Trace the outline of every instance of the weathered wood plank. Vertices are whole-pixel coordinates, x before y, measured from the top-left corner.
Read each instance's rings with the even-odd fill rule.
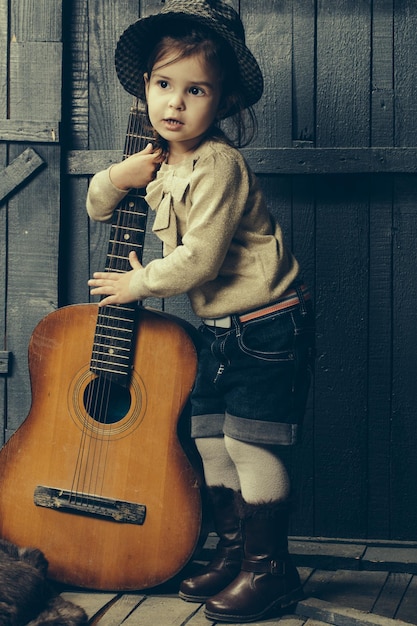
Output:
[[[13,374],[8,383],[8,432],[14,431],[27,416],[31,400],[30,382],[28,374],[27,351],[30,337],[37,322],[48,313],[57,308],[58,302],[58,274],[60,173],[59,146],[45,146],[38,149],[41,157],[48,165],[13,197],[9,200],[8,223],[8,297],[7,318],[8,348],[14,355]],[[21,146],[15,146],[11,151],[12,158],[17,150]]]
[[[121,161],[123,154],[122,149],[118,150],[72,150],[67,153],[67,174],[76,176],[83,175],[88,175],[90,176],[101,170],[108,168],[113,164]]]
[[[99,626],[118,626],[126,621],[126,619],[144,600],[146,596],[139,594],[135,594],[124,594],[109,606],[109,607],[100,618],[99,622]]]
[[[124,626],[135,626],[139,623],[143,626],[155,626],[155,624],[162,624],[165,626],[181,626],[186,623],[193,615],[199,611],[202,605],[195,603],[189,603],[179,600],[178,596],[148,596],[140,605],[138,609],[134,612],[123,622]]]
[[[59,288],[60,302],[67,304],[76,304],[90,301],[87,281],[91,274],[89,246],[90,242],[89,233],[90,227],[85,205],[88,185],[88,180],[84,178],[74,178],[64,180],[67,186],[63,193],[63,210],[61,214],[62,226],[62,232],[65,232],[65,237],[61,238],[60,255],[67,261],[61,266]],[[108,232],[105,228],[105,233],[108,238]]]
[[[369,235],[369,301],[368,408],[368,431],[370,435],[368,439],[368,536],[375,538],[388,538],[390,534],[390,526],[389,515],[391,494],[387,487],[390,483],[390,465],[387,461],[391,452],[390,430],[391,414],[391,355],[392,301],[393,294],[392,255],[393,233],[391,226],[393,207],[393,177],[376,176],[370,180]]]
[[[367,0],[347,4],[345,0],[323,0],[317,3],[317,106],[316,110],[317,138],[316,146],[326,147],[337,146],[369,146],[369,92],[371,63],[370,36],[371,14],[371,3]]]
[[[361,567],[361,561],[366,549],[366,544],[337,542],[327,542],[323,540],[319,542],[296,540],[292,539],[290,542],[290,551],[293,556],[296,563],[299,562],[304,566],[308,566],[323,569],[346,569],[359,570]]]
[[[394,145],[394,99],[395,95],[393,82],[394,70],[393,62],[394,58],[393,52],[394,46],[394,11],[393,0],[373,0],[372,39],[372,81],[371,104],[371,146],[383,146]]]
[[[292,43],[292,90],[293,94],[292,111],[292,133],[293,145],[300,141],[308,141],[314,144],[316,131],[315,126],[315,33],[316,26],[315,17],[315,3],[310,0],[298,0],[295,7],[293,2],[292,13],[293,30]]]
[[[400,173],[417,173],[417,148],[396,148],[389,147],[385,148],[245,148],[241,151],[256,174],[323,174]],[[123,150],[119,150],[70,150],[67,155],[67,173],[72,176],[91,175],[121,160]]]
[[[88,0],[74,0],[70,3],[64,3],[63,9],[66,22],[70,28],[70,37],[71,45],[69,50],[64,49],[67,55],[64,69],[67,88],[64,84],[64,95],[70,103],[70,140],[70,147],[80,149],[86,149],[88,145],[89,119],[89,84],[88,47],[89,43],[88,32]]]
[[[61,238],[60,256],[66,261],[61,265],[60,278],[60,302],[66,304],[75,304],[89,301],[89,293],[87,282],[90,275],[89,230],[89,223],[85,205],[88,184],[88,180],[73,177],[63,176],[62,211],[62,231],[67,235]],[[66,148],[87,149],[89,144],[89,31],[88,0],[76,0],[70,3],[64,3],[64,20],[69,24],[71,45],[63,49],[67,56],[64,59],[65,84],[64,89],[64,96],[70,105],[69,131]]]
[[[91,622],[108,607],[111,607],[118,597],[115,593],[88,592],[78,591],[65,591],[61,593],[61,596],[68,601],[78,605],[84,609],[90,621]]]
[[[61,3],[54,0],[18,0],[20,1],[11,3],[12,10],[11,17],[11,31],[12,37],[18,41],[31,41],[35,42],[56,41],[61,41],[62,34],[61,7]]]
[[[417,574],[417,548],[405,547],[407,548],[379,547],[372,546],[367,548],[363,557],[363,564],[366,569],[375,570],[382,570],[394,572],[405,572]]]
[[[7,347],[6,334],[7,284],[7,266],[8,262],[7,253],[8,248],[7,243],[7,206],[0,209],[0,292],[2,295],[0,298],[0,335],[2,339],[0,343],[0,349],[3,350]],[[8,381],[6,376],[0,376],[0,448],[5,440],[5,433],[7,422],[7,416],[6,412],[7,406],[7,387]],[[6,146],[0,144],[0,168],[6,166],[7,160],[7,151]]]
[[[294,493],[303,495],[297,497],[294,514],[291,519],[291,534],[308,536],[314,525],[314,498],[315,470],[314,447],[314,379],[313,377],[303,423],[303,431],[301,444],[286,452],[289,458],[288,465],[291,469],[291,477]],[[291,180],[291,200],[292,222],[291,238],[288,242],[300,265],[303,280],[309,287],[314,301],[316,282],[314,258],[315,260],[315,211],[314,200],[315,178],[304,176],[300,177],[294,176]]]
[[[6,118],[7,114],[7,104],[8,82],[8,39],[9,35],[8,31],[9,15],[9,2],[6,0],[0,0],[0,118]]]
[[[395,144],[401,146],[417,146],[417,67],[415,49],[417,26],[417,6],[414,0],[403,0],[395,3],[394,38],[395,46],[393,53],[395,94]]]
[[[362,479],[366,471],[366,421],[363,409],[367,402],[365,380],[367,363],[367,247],[367,191],[359,177],[349,181],[338,177],[333,180],[317,180],[316,257],[318,282],[316,288],[317,329],[319,362],[316,371],[316,411],[315,434],[316,468],[316,523],[314,532],[328,534],[327,523],[344,535],[363,536],[366,531],[366,482]],[[358,2],[348,6],[342,1],[317,3],[317,146],[369,146],[370,10],[369,2]],[[330,506],[329,494],[338,492],[338,507]],[[350,195],[349,184],[356,188],[356,195]],[[348,243],[345,238],[347,233],[354,237]],[[332,188],[335,194],[326,192],[326,186]],[[331,476],[337,476],[337,487]],[[341,193],[336,192],[339,183]],[[343,421],[337,418],[343,413]]]
[[[257,59],[264,76],[264,93],[262,98],[255,108],[258,117],[259,127],[255,144],[263,146],[292,146],[292,56],[291,52],[292,36],[292,0],[257,0],[257,2],[240,2],[240,13],[246,32],[247,43]]]
[[[8,348],[13,354],[13,375],[8,380],[8,415],[6,436],[10,435],[26,417],[31,401],[31,394],[27,363],[27,349],[30,336],[36,323],[47,313],[56,308],[58,301],[58,265],[60,197],[60,149],[58,145],[44,143],[37,146],[37,151],[48,166],[10,199],[8,207],[8,266],[6,323]],[[61,99],[62,45],[60,41],[62,28],[61,18],[62,2],[24,0],[18,5],[10,2],[9,43],[9,78],[7,99],[8,107],[3,119],[45,122],[45,120],[61,121]],[[9,150],[9,159],[16,157],[22,150],[21,145],[12,144]],[[33,27],[42,41],[29,41],[34,38]],[[35,29],[38,17],[42,23]]]
[[[0,374],[4,375],[8,375],[10,373],[10,369],[11,355],[10,351],[4,350],[0,350]]]
[[[377,572],[346,570],[327,571],[319,570],[315,570],[304,586],[304,590],[306,597],[312,597],[329,602],[363,611],[371,611],[388,576],[388,572]]]
[[[400,573],[390,573],[386,582],[373,608],[374,613],[391,618],[397,616],[400,605],[412,578],[412,575]]]
[[[326,623],[338,626],[410,626],[410,624],[397,619],[391,619],[373,614],[372,615],[355,609],[347,608],[313,598],[299,602],[296,609],[297,614],[318,619]]]
[[[390,425],[391,449],[391,506],[390,517],[392,537],[400,539],[414,538],[416,531],[414,520],[417,516],[417,501],[415,485],[415,477],[417,473],[417,430],[415,426],[415,408],[417,404],[417,389],[415,374],[417,370],[417,330],[415,304],[417,300],[417,276],[414,252],[417,235],[417,177],[398,176],[395,180],[394,193],[393,237],[393,284],[392,393],[392,412]]]
[[[54,121],[48,122],[24,120],[25,121],[0,119],[0,141],[14,141],[44,143],[58,143],[60,139],[59,130],[59,121]]]
[[[396,615],[396,619],[417,623],[417,577],[413,576],[412,580],[408,586]]]
[[[386,488],[390,483],[390,464],[386,462],[390,455],[391,385],[391,362],[388,356],[391,352],[392,297],[392,237],[393,177],[372,177],[370,189],[370,229],[369,236],[370,248],[369,271],[369,333],[368,416],[368,431],[371,435],[368,439],[368,495],[367,532],[370,537],[390,537],[390,490]],[[394,11],[393,0],[374,0],[372,24],[372,75],[370,139],[373,146],[394,146],[394,119],[393,48],[394,44],[393,31]]]
[[[10,118],[16,120],[26,119],[32,121],[42,121],[46,119],[61,120],[61,72],[62,44],[54,42],[30,42],[18,43],[13,40],[10,46]],[[33,67],[43,68],[41,72],[34,72],[29,70]]]
[[[114,63],[114,51],[118,40],[121,34],[138,16],[138,1],[126,0],[121,0],[116,3],[110,0],[91,0],[88,4],[89,26],[89,146],[93,149],[116,149],[123,148],[124,140],[132,98],[122,87],[117,78]]]
[[[315,372],[316,416],[314,431],[316,460],[315,519],[314,535],[319,536],[330,536],[335,532],[340,536],[365,537],[366,527],[367,480],[367,425],[364,412],[366,402],[368,280],[368,197],[367,182],[361,177],[335,177],[322,179],[316,186],[316,267],[317,277],[315,297],[318,359]],[[333,500],[337,493],[337,507]]]
[[[8,72],[8,40],[9,4],[8,0],[0,0],[0,118],[5,118],[7,114]],[[0,349],[6,348],[6,329],[5,325],[6,315],[7,293],[6,289],[7,283],[7,209],[3,208],[0,212],[0,292],[2,295],[0,298],[0,335],[3,339],[0,343]],[[3,375],[0,379],[0,447],[4,442],[7,417],[6,413],[7,383],[7,378]],[[8,162],[7,145],[0,145],[0,169],[5,168]]]
[[[43,165],[44,165],[44,161],[41,156],[36,153],[32,148],[27,148],[4,169],[0,171],[0,202],[20,185]]]

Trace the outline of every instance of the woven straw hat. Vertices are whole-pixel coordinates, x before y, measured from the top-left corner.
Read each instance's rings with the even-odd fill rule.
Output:
[[[162,33],[169,34],[169,24],[189,21],[209,29],[226,41],[236,55],[244,105],[246,107],[253,106],[260,98],[263,91],[263,79],[261,71],[256,60],[245,44],[245,35],[243,26],[239,16],[232,7],[221,0],[166,0],[165,4],[160,13],[140,19],[128,27],[121,36],[118,42],[115,54],[115,64],[118,77],[122,85],[127,92],[143,100],[145,99],[143,74],[148,70],[147,65],[149,56]]]

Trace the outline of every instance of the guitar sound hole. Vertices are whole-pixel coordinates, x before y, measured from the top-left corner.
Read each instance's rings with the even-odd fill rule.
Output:
[[[84,406],[91,417],[96,421],[102,424],[114,424],[122,420],[129,411],[131,400],[129,389],[103,378],[98,377],[91,381],[84,390]]]

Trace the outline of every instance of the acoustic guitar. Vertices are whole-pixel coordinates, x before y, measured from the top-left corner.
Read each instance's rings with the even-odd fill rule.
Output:
[[[29,347],[29,366],[32,388],[32,405],[28,416],[0,452],[0,536],[20,546],[33,546],[43,551],[49,562],[49,577],[66,584],[101,590],[139,590],[159,585],[177,574],[191,558],[200,536],[201,506],[198,476],[181,444],[178,429],[195,377],[196,369],[196,351],[190,335],[177,318],[146,309],[136,304],[99,307],[95,303],[63,307],[46,316],[34,330]],[[128,253],[133,249],[142,258],[147,212],[143,190],[132,190],[116,210],[112,222],[106,265],[108,272],[129,270]],[[149,142],[144,131],[146,115],[135,105],[130,112],[125,148],[125,157],[141,149]]]

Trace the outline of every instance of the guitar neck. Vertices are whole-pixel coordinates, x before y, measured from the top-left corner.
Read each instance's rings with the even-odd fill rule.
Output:
[[[135,251],[140,261],[142,260],[148,210],[148,206],[144,199],[145,189],[132,189],[115,211],[113,217],[106,264],[106,270],[114,272],[124,272],[130,269],[128,257],[130,251]],[[125,142],[123,159],[125,159],[145,148],[148,143],[154,141],[149,132],[150,127],[145,108],[136,100],[130,111],[129,119]]]
[[[128,256],[130,251],[135,251],[138,257],[139,261],[142,261],[148,211],[148,206],[144,198],[144,190],[131,190],[120,205],[115,211],[113,217],[106,261],[106,271],[117,272],[125,272],[131,269]]]
[[[137,303],[121,305],[113,305],[100,308],[97,322],[90,368],[94,373],[104,376],[124,385],[129,383],[132,358],[133,341],[135,330]],[[115,210],[113,216],[105,268],[106,271],[123,273],[130,270],[129,253],[135,251],[140,262],[142,262],[148,212],[148,206],[144,198],[145,189],[132,189]],[[145,111],[137,101],[131,109],[125,143],[124,159],[141,150],[153,139],[148,132],[149,125]]]

